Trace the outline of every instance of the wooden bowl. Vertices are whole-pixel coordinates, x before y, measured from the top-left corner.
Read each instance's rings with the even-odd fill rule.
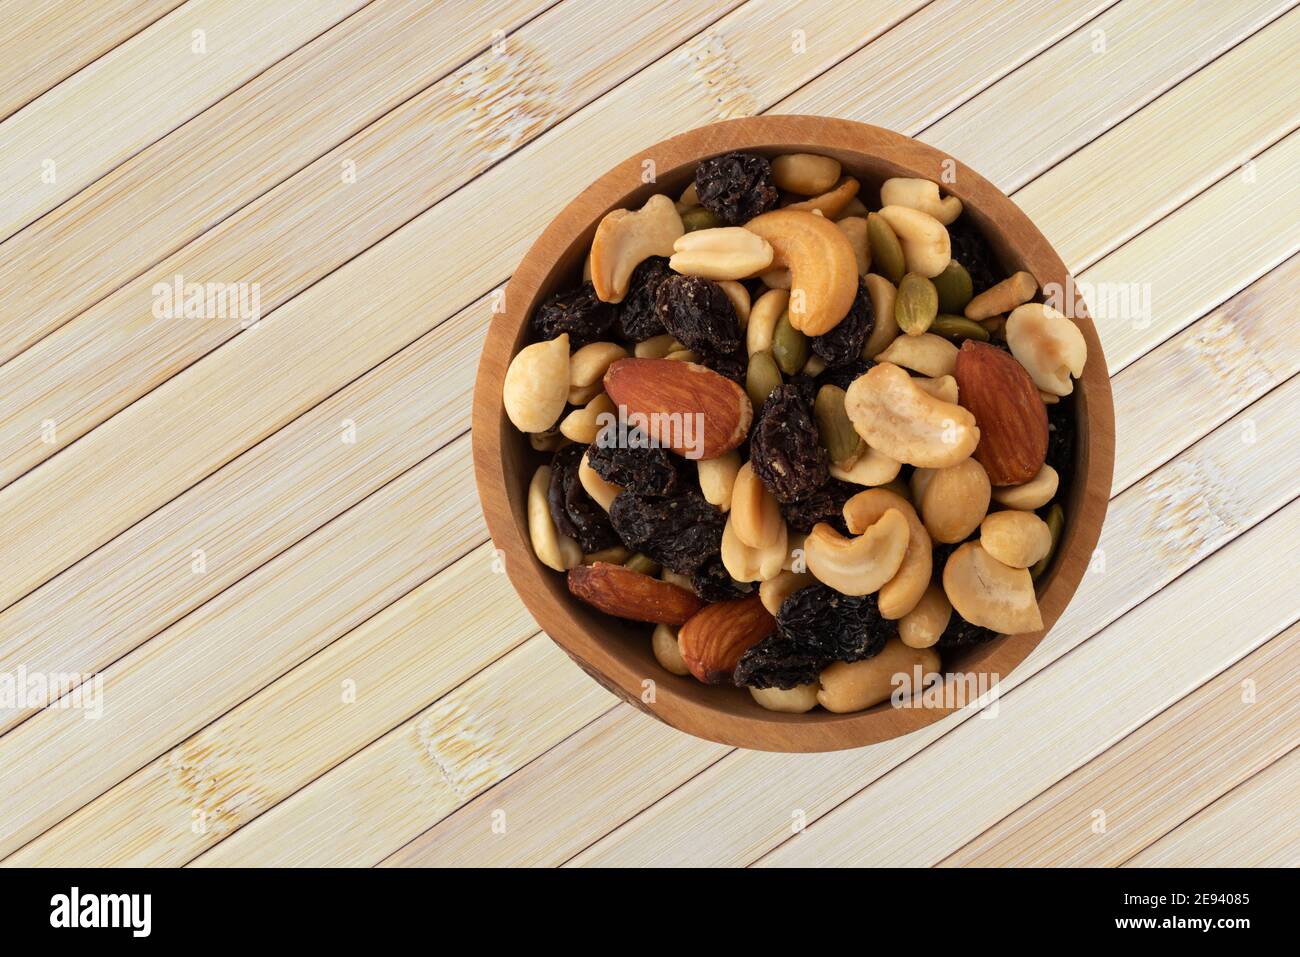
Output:
[[[632,705],[685,732],[733,746],[784,752],[828,751],[870,745],[914,731],[943,717],[952,709],[878,707],[852,714],[833,714],[817,709],[799,716],[762,710],[745,689],[704,685],[689,677],[671,676],[651,655],[650,625],[628,623],[600,613],[568,594],[565,576],[543,566],[532,553],[527,532],[526,493],[533,471],[545,460],[509,422],[503,410],[502,383],[510,359],[528,340],[528,320],[537,305],[552,293],[577,284],[597,223],[612,208],[638,208],[653,192],[680,196],[701,160],[738,149],[769,155],[803,151],[833,156],[860,182],[867,206],[877,205],[881,181],[899,175],[942,181],[945,192],[958,196],[1009,271],[1027,269],[1042,285],[1066,282],[1067,271],[1059,256],[1019,208],[982,176],[930,146],[887,130],[850,121],[806,116],[762,116],[721,122],[676,136],[638,152],[596,180],[554,219],[526,254],[506,289],[505,310],[492,318],[478,370],[473,412],[473,448],[476,477],[487,524],[515,588],[540,625],[589,675]],[[1100,341],[1081,300],[1073,313],[1089,345],[1084,377],[1076,385],[1076,465],[1066,506],[1066,530],[1051,571],[1038,585],[1045,631],[1004,637],[944,659],[944,671],[976,672],[994,682],[1020,664],[1057,620],[1076,589],[1096,545],[1109,498],[1114,454],[1112,393]],[[649,161],[657,181],[642,182]]]

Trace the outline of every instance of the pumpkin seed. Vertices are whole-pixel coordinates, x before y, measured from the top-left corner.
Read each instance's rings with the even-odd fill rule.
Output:
[[[724,225],[714,213],[702,207],[694,207],[682,213],[681,218],[684,229],[687,233],[703,229],[717,228]]]
[[[916,336],[926,332],[938,314],[938,297],[934,284],[927,278],[916,273],[908,273],[901,279],[895,299],[894,310],[895,320],[902,331],[907,335]]]
[[[967,270],[955,259],[950,261],[944,271],[931,279],[938,293],[939,313],[951,313],[960,315],[973,295],[973,287],[971,278]]]
[[[624,563],[624,567],[637,572],[650,576],[657,576],[660,572],[660,565],[645,555],[638,552],[630,558]]]
[[[821,443],[826,450],[832,463],[838,466],[850,465],[860,457],[864,444],[849,418],[845,408],[845,391],[837,386],[828,384],[823,386],[817,393],[814,404],[814,413]]]
[[[954,341],[959,341],[965,339],[973,339],[987,342],[990,338],[990,333],[984,326],[979,323],[959,315],[940,313],[931,325],[930,331]]]
[[[872,212],[867,216],[868,238],[872,271],[888,279],[896,285],[902,280],[906,270],[905,261],[901,245],[892,228],[878,213]]]
[[[756,413],[773,390],[782,384],[782,376],[775,360],[770,352],[765,350],[753,354],[750,358],[747,370],[745,388]]]
[[[807,337],[791,324],[788,311],[780,317],[773,333],[771,351],[778,366],[785,375],[795,375],[802,369],[807,361],[810,349]]]
[[[1030,569],[1032,579],[1036,581],[1048,568],[1057,550],[1064,529],[1064,516],[1062,506],[1058,503],[1052,503],[1044,519],[1051,533],[1051,544],[1046,555]]]

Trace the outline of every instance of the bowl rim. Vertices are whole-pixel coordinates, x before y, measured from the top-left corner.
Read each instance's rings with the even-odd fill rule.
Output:
[[[912,138],[876,126],[843,119],[795,115],[763,115],[719,122],[685,132],[638,151],[606,172],[570,201],[534,241],[505,288],[503,307],[492,314],[478,366],[472,409],[472,443],[475,475],[486,524],[514,588],[543,630],[593,679],[635,707],[680,730],[708,740],[749,749],[788,752],[822,752],[876,744],[932,724],[959,708],[942,706],[897,708],[882,704],[862,712],[834,714],[817,709],[805,715],[785,715],[753,707],[734,712],[687,692],[665,673],[649,677],[576,619],[571,595],[562,600],[545,576],[560,577],[536,559],[529,543],[523,503],[527,481],[512,499],[503,452],[505,442],[520,440],[505,416],[501,389],[507,365],[522,340],[534,305],[555,275],[570,270],[576,242],[609,210],[620,206],[635,194],[656,191],[643,178],[649,160],[662,178],[670,178],[706,158],[735,150],[838,153],[895,169],[890,174],[944,179],[943,191],[958,196],[986,235],[1006,245],[1041,284],[1066,282],[1068,271],[1057,253],[1017,205],[990,182],[948,154]],[[1088,345],[1088,361],[1075,389],[1076,465],[1068,505],[1070,519],[1053,566],[1038,594],[1044,627],[1033,633],[1001,637],[973,650],[961,669],[998,683],[1022,662],[1052,628],[1077,589],[1098,542],[1110,495],[1114,458],[1114,413],[1109,375],[1096,328],[1076,287],[1073,316]],[[645,695],[647,677],[656,678],[653,695]]]

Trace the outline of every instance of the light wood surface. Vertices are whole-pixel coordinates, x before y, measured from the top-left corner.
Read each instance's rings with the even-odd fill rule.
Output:
[[[646,4],[554,3],[448,4],[230,0],[88,5],[32,0],[0,27],[0,556],[0,671],[102,672],[104,716],[16,707],[0,712],[0,852],[6,863],[641,864],[1292,864],[1299,860],[1294,664],[1300,585],[1294,562],[1300,333],[1287,318],[1300,260],[1300,84],[1290,63],[1300,32],[1292,2],[902,0]],[[836,755],[741,752],[679,734],[615,700],[536,630],[488,544],[468,463],[469,395],[491,299],[543,227],[587,183],[643,146],[707,122],[766,111],[846,117],[890,127],[948,151],[1011,195],[1083,281],[1150,284],[1151,322],[1097,321],[1115,393],[1118,455],[1101,556],[1057,626],[1003,685],[996,718],[960,712],[904,739]],[[152,286],[179,273],[192,281],[259,282],[263,322],[152,318]],[[190,53],[195,30],[205,30],[207,54]]]

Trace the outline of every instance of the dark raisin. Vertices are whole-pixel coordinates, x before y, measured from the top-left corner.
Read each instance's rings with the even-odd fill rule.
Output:
[[[964,619],[954,610],[951,615],[948,625],[938,640],[936,646],[940,652],[953,651],[985,643],[998,637],[998,633],[986,628],[974,625]]]
[[[542,303],[534,313],[532,326],[541,340],[550,340],[564,333],[569,333],[571,349],[576,349],[589,343],[606,339],[615,320],[615,311],[611,305],[599,300],[591,283],[586,282],[578,288],[555,294]]]
[[[789,378],[787,385],[792,387],[797,395],[809,409],[810,414],[814,404],[815,397],[820,385],[816,379],[803,373],[799,373]]]
[[[1060,402],[1047,406],[1049,433],[1046,463],[1056,470],[1060,479],[1058,487],[1058,497],[1062,497],[1069,477],[1072,472],[1075,440],[1075,421],[1072,397],[1063,397]]]
[[[631,275],[628,294],[617,308],[618,328],[623,338],[635,343],[641,342],[665,332],[656,308],[656,297],[658,289],[663,280],[673,275],[668,266],[668,260],[662,257],[650,257],[639,264]]]
[[[702,364],[744,387],[747,370],[747,360],[742,351],[728,355],[711,355],[707,354],[701,357]]]
[[[752,583],[744,583],[733,580],[723,565],[719,554],[711,557],[701,565],[691,577],[692,587],[699,597],[708,602],[724,601],[742,597],[752,593],[756,586]]]
[[[747,650],[742,656],[733,672],[733,680],[736,685],[745,687],[789,689],[815,681],[821,671],[829,662],[823,657],[778,631]]]
[[[818,433],[807,400],[797,385],[785,384],[773,390],[764,404],[750,435],[750,460],[753,470],[778,502],[792,502],[825,485],[829,475],[824,448],[820,445]]]
[[[590,446],[587,465],[603,479],[639,495],[668,496],[676,493],[681,484],[676,465],[669,452],[660,447],[650,445],[648,436],[635,430],[627,433],[628,439],[625,445],[602,445],[602,439],[615,436],[612,430],[603,434]]]
[[[848,312],[842,320],[828,332],[811,338],[811,350],[824,360],[829,367],[845,366],[861,359],[862,350],[875,325],[874,310],[864,281],[860,277],[857,293]]]
[[[741,330],[735,310],[725,292],[717,283],[697,276],[672,275],[659,284],[656,301],[657,314],[665,329],[687,348],[705,356],[734,354],[741,346]]]
[[[700,204],[728,225],[739,225],[776,206],[779,196],[772,179],[771,165],[765,157],[742,152],[734,152],[700,162],[696,170],[695,184]]]
[[[679,574],[691,576],[706,562],[719,553],[725,516],[692,488],[668,498],[642,496],[624,490],[613,501],[610,511],[611,522],[626,546],[644,554]]]
[[[576,540],[585,553],[590,553],[617,545],[619,538],[604,510],[587,494],[578,477],[578,466],[587,447],[580,444],[570,444],[558,450],[553,458],[551,479],[548,491],[548,500],[553,521],[561,533]]]
[[[824,656],[827,660],[850,662],[872,657],[880,652],[889,638],[897,633],[897,624],[881,617],[875,595],[848,596],[817,582],[794,592],[781,605],[777,619],[779,633],[810,653]]]
[[[832,478],[820,487],[795,500],[778,504],[790,530],[805,533],[810,532],[819,521],[827,523],[846,536],[848,532],[843,516],[843,507],[849,498],[861,491],[861,487]]]
[[[977,295],[994,285],[1006,275],[1000,266],[992,247],[969,217],[960,217],[948,227],[951,246],[951,257],[964,266],[971,277],[973,292]]]
[[[831,384],[847,391],[850,384],[877,364],[871,360],[858,358],[844,365],[826,368],[816,379],[818,389],[823,385]]]

